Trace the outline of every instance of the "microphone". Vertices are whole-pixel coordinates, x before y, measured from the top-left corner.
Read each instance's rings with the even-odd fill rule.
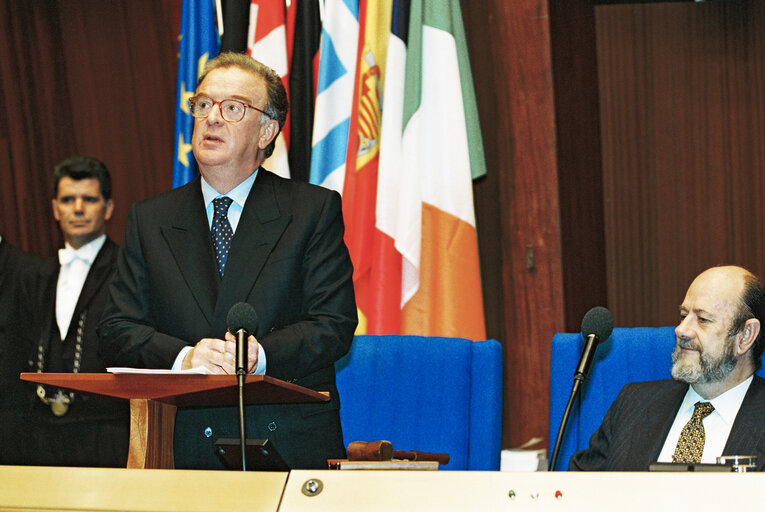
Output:
[[[548,470],[554,472],[565,431],[574,402],[578,392],[588,373],[598,345],[609,338],[613,329],[613,317],[609,310],[600,305],[589,310],[585,315],[582,322],[582,336],[586,341],[574,374],[574,380],[570,396],[563,414],[549,463]]]
[[[238,399],[240,442],[242,465],[242,470],[246,472],[246,456],[245,452],[246,442],[246,432],[244,398],[244,386],[247,373],[248,359],[247,353],[248,337],[255,332],[257,325],[257,314],[250,304],[243,302],[239,302],[230,309],[227,315],[227,328],[232,334],[236,334],[237,340],[235,364],[238,388]]]
[[[227,315],[227,327],[229,331],[237,336],[237,345],[235,366],[237,375],[247,373],[247,338],[256,331],[258,320],[256,310],[249,304],[244,302],[240,302],[231,307]]]
[[[601,306],[597,306],[589,310],[584,316],[581,329],[582,335],[585,340],[585,344],[576,369],[574,374],[574,378],[580,381],[585,381],[597,348],[597,345],[607,340],[610,336],[613,329],[613,317],[609,310]]]

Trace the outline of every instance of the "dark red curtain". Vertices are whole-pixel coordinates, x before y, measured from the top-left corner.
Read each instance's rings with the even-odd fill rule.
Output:
[[[118,242],[122,240],[125,218],[132,203],[171,188],[172,176],[176,73],[181,0],[0,0],[0,170],[0,234],[11,243],[31,252],[46,256],[53,255],[62,242],[60,233],[52,218],[50,176],[56,163],[69,156],[83,154],[102,159],[112,173],[115,212],[106,232]]]

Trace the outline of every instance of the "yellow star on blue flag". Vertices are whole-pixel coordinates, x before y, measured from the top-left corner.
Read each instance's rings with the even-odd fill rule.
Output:
[[[189,99],[194,96],[194,90],[187,91],[185,82],[181,82],[181,91],[179,95],[179,102],[178,107],[186,114],[190,115]]]
[[[190,167],[190,164],[188,155],[192,148],[192,145],[189,143],[185,143],[183,133],[180,133],[177,143],[178,152],[177,153],[177,160],[183,167],[188,168]]]

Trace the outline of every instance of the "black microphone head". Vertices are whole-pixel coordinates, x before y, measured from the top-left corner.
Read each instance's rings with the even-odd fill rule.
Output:
[[[596,337],[599,344],[605,341],[611,336],[613,328],[613,317],[611,313],[607,308],[600,306],[596,306],[589,310],[585,315],[582,322],[582,335],[586,338],[593,333]]]
[[[240,302],[232,306],[227,315],[227,329],[233,334],[241,329],[245,330],[248,334],[253,334],[257,327],[257,322],[258,320],[256,311],[251,305],[245,302]]]

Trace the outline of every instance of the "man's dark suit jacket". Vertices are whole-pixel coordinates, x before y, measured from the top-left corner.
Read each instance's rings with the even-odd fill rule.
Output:
[[[42,258],[31,255],[9,244],[6,240],[1,240],[0,245],[0,407],[8,406],[13,395],[10,391],[19,385],[19,373],[25,371],[27,354],[19,340],[19,336],[23,329],[21,320],[20,295],[25,279],[25,275],[36,271],[41,262]]]
[[[656,462],[676,415],[688,389],[688,384],[672,380],[662,380],[627,384],[621,391],[607,413],[600,427],[591,437],[589,448],[575,453],[570,460],[569,469],[589,471],[647,471],[650,464]],[[757,470],[762,471],[765,466],[765,380],[755,375],[740,408],[723,451],[723,455],[758,455]]]
[[[114,365],[153,368],[170,368],[182,348],[194,344],[204,337],[224,338],[228,310],[239,301],[251,304],[259,315],[255,335],[266,354],[268,375],[320,391],[330,391],[330,403],[251,406],[247,408],[247,438],[269,438],[292,468],[326,468],[326,459],[345,456],[339,417],[339,400],[335,383],[334,362],[348,352],[357,322],[350,257],[343,241],[344,227],[339,193],[311,185],[283,179],[261,168],[246,202],[230,248],[224,279],[219,279],[199,178],[184,186],[132,206],[128,216],[125,239],[118,263],[118,279],[112,284],[109,307],[100,327],[103,356]],[[181,468],[223,468],[222,462],[215,457],[214,442],[219,438],[239,438],[236,408],[179,410],[175,430],[175,464]]]
[[[97,328],[108,298],[108,285],[115,272],[119,246],[107,238],[91,266],[78,298],[66,337],[62,340],[56,320],[56,294],[60,265],[57,257],[47,259],[41,267],[38,277],[30,287],[30,309],[26,315],[32,321],[27,329],[30,367],[26,371],[37,372],[37,354],[39,345],[44,349],[44,371],[71,373],[73,369],[76,334],[80,318],[84,314],[82,353],[79,373],[104,373],[105,366],[99,355],[99,342]],[[53,415],[48,405],[42,403],[35,394],[35,385],[26,382],[30,424],[29,431],[30,460],[32,464],[125,467],[129,438],[129,406],[127,402],[76,395],[66,414],[60,417]],[[48,387],[45,396],[53,396],[57,389]],[[59,443],[52,441],[53,437],[69,437]]]
[[[21,464],[26,460],[20,441],[24,434],[21,411],[25,402],[25,387],[19,379],[19,374],[26,370],[28,354],[21,337],[24,330],[20,297],[27,275],[36,271],[43,259],[30,254],[10,245],[4,238],[0,243],[0,464]]]

